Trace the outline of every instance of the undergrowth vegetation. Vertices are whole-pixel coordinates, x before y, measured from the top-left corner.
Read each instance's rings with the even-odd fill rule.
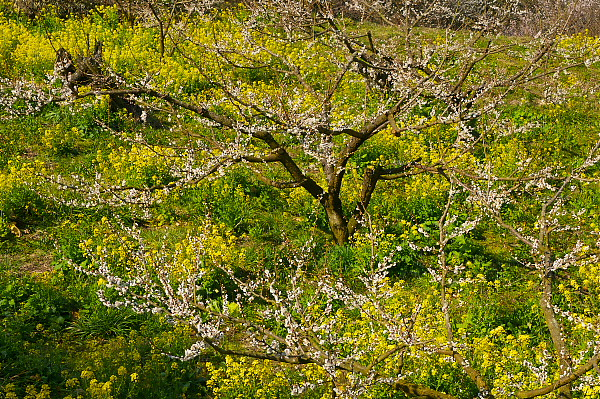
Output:
[[[469,30],[415,26],[410,29],[348,19],[286,31],[295,13],[265,14],[246,4],[187,14],[173,6],[171,13],[131,20],[119,6],[99,6],[88,12],[66,16],[52,6],[30,18],[0,0],[0,399],[243,398],[408,398],[535,398],[600,398],[599,356],[600,352],[600,195],[598,85],[600,78],[600,38],[587,33],[555,34],[551,45],[528,37],[477,34]],[[77,68],[99,62],[94,74],[72,82],[76,68],[60,76],[60,48]],[[408,58],[412,51],[427,61],[396,65],[384,52]],[[428,55],[408,42],[411,35],[431,47]],[[483,85],[499,76],[510,83]],[[561,387],[536,392],[559,381]],[[472,59],[463,54],[467,42]]]

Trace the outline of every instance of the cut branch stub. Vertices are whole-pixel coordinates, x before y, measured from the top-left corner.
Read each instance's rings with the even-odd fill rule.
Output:
[[[80,97],[79,90],[80,86],[90,86],[94,91],[113,90],[119,88],[119,84],[115,76],[106,73],[103,69],[103,55],[102,57],[103,45],[99,40],[95,45],[91,55],[78,57],[74,62],[72,55],[65,49],[61,47],[57,52],[57,56],[54,69],[54,73],[62,79],[65,85],[68,90],[68,94],[75,97]],[[133,100],[124,94],[120,94],[114,93],[109,95],[111,111],[116,112],[124,109],[129,114],[133,116],[136,120],[147,123],[153,127],[158,128],[164,126],[158,119],[152,116]]]

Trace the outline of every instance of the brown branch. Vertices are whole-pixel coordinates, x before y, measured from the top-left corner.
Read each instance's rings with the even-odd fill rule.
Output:
[[[392,388],[399,390],[403,392],[410,397],[414,397],[420,399],[457,399],[455,396],[434,390],[430,388],[408,382],[403,379],[399,379],[391,384]]]
[[[259,180],[263,183],[276,188],[281,189],[294,188],[301,187],[304,181],[298,181],[282,182],[273,180],[268,178],[258,171],[254,171],[257,178]]]
[[[374,168],[365,170],[359,201],[348,223],[348,227],[349,235],[352,236],[358,226],[359,219],[364,215],[368,207],[374,191],[379,180],[389,180],[386,176],[400,173],[414,167],[422,159],[420,158],[395,168],[384,169],[378,166]]]
[[[496,87],[507,86],[513,87],[519,80],[527,75],[531,75],[537,68],[536,64],[538,64],[546,54],[548,54],[555,43],[553,39],[544,44],[530,62],[512,76],[505,80],[495,85]],[[531,81],[531,79],[527,79],[524,81]]]
[[[424,172],[439,174],[442,172],[449,172],[469,179],[473,181],[491,180],[489,176],[484,176],[476,174],[466,170],[447,166],[437,163],[436,164],[430,165],[415,164],[414,167]],[[531,175],[530,176],[516,177],[500,177],[494,176],[493,181],[510,182],[526,182],[539,179],[541,178],[539,176]],[[397,176],[393,175],[390,179],[394,179],[400,177],[404,177],[407,175],[400,174]]]
[[[402,351],[408,347],[408,345],[404,344],[398,344],[389,350],[385,352],[380,355],[372,362],[366,367],[370,370],[372,370],[378,364],[385,360],[396,353]]]
[[[470,364],[460,353],[453,349],[447,350],[441,350],[435,351],[439,354],[452,357],[463,369],[468,376],[473,380],[477,386],[480,392],[485,395],[484,397],[492,399],[495,397],[490,393],[490,388],[479,371],[472,367]]]
[[[307,364],[316,363],[313,359],[309,359],[299,355],[297,356],[278,354],[269,354],[262,352],[250,351],[238,349],[226,349],[218,345],[212,340],[206,337],[203,337],[203,341],[207,343],[212,348],[217,352],[223,355],[227,355],[244,357],[258,359],[274,361],[292,364]]]
[[[325,134],[335,136],[344,134],[347,135],[357,138],[361,139],[365,139],[366,137],[361,133],[353,129],[347,128],[339,130],[334,130],[326,128],[322,126],[321,126],[317,128],[318,133]]]
[[[142,95],[148,95],[162,100],[173,105],[189,110],[224,127],[244,132],[264,142],[274,151],[278,152],[279,161],[295,181],[302,182],[301,186],[307,190],[311,195],[321,203],[325,201],[327,194],[324,189],[317,184],[313,179],[306,176],[286,150],[276,141],[270,132],[266,131],[249,131],[239,122],[227,116],[212,111],[207,108],[186,102],[178,99],[168,94],[162,93],[152,89],[138,88],[133,89],[127,89],[92,91],[77,96],[81,97],[116,94],[123,95],[127,94]]]
[[[468,77],[470,76],[472,71],[476,65],[487,58],[488,56],[500,53],[505,50],[511,47],[513,45],[505,45],[499,46],[493,49],[490,49],[491,44],[491,40],[489,40],[485,49],[480,56],[477,57],[466,64],[463,68],[459,79],[452,89],[451,88],[451,93],[455,94],[458,93]]]
[[[262,157],[250,155],[242,155],[241,158],[243,160],[252,163],[267,163],[280,162],[281,160],[280,152],[278,151]]]
[[[542,294],[540,300],[540,306],[558,358],[561,374],[568,372],[572,366],[572,357],[570,353],[563,332],[562,324],[558,320],[553,305],[552,273],[546,273],[542,278]],[[558,395],[562,398],[572,398],[571,386],[570,381],[556,388],[564,395]],[[544,262],[549,264],[552,262],[549,251],[543,254]]]
[[[82,98],[91,96],[114,95],[146,95],[160,99],[168,103],[193,112],[224,127],[242,130],[239,122],[229,117],[210,111],[208,108],[195,105],[178,99],[168,94],[159,92],[153,89],[139,88],[130,88],[128,89],[92,90],[75,96],[77,98]],[[55,101],[64,101],[68,98],[56,98]]]
[[[600,359],[600,353],[595,354],[589,361],[579,367],[569,375],[565,376],[554,382],[544,387],[538,389],[526,391],[520,391],[515,394],[518,399],[527,399],[532,398],[550,393],[577,380],[594,368],[598,370]]]

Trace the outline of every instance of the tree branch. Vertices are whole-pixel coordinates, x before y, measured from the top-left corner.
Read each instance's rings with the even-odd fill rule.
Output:
[[[558,380],[542,388],[528,391],[520,391],[515,394],[518,399],[527,399],[548,394],[562,387],[575,381],[594,368],[598,369],[600,360],[600,353],[598,353],[570,374],[561,378]]]

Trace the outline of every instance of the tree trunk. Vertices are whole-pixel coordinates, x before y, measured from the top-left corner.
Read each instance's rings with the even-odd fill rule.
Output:
[[[330,227],[337,245],[345,245],[349,240],[350,236],[348,226],[348,222],[343,213],[342,204],[339,198],[330,194],[325,200],[323,205],[324,205],[328,221]]]
[[[557,352],[558,360],[561,372],[561,376],[567,375],[572,372],[572,363],[570,354],[563,337],[561,326],[557,319],[552,302],[552,274],[543,276],[542,281],[542,296],[540,302],[541,308],[553,342],[554,347]],[[573,399],[571,383],[569,383],[559,388],[559,398],[564,399]]]

